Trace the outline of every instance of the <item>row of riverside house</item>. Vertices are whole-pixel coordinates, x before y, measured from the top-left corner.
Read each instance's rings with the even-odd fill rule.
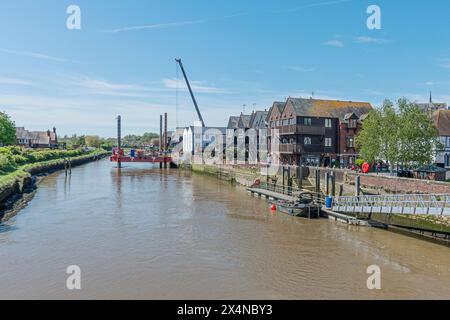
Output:
[[[233,116],[229,118],[228,129],[254,129],[269,128],[268,137],[269,153],[272,140],[271,129],[278,129],[280,136],[280,159],[283,164],[294,165],[301,164],[319,166],[329,166],[338,161],[342,167],[351,167],[359,156],[355,146],[355,139],[361,128],[364,120],[372,109],[371,103],[365,102],[359,102],[315,99],[289,98],[284,102],[274,102],[269,111],[258,111],[250,115]]]

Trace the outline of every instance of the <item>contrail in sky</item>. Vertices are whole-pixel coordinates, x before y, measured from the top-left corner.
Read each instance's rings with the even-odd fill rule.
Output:
[[[261,14],[278,13],[288,13],[310,8],[319,7],[351,2],[352,0],[337,0],[333,1],[329,1],[308,4],[293,8],[289,8],[276,10],[268,10],[234,14],[221,17],[200,19],[196,20],[174,22],[168,23],[164,23],[147,25],[133,26],[114,29],[104,31],[102,32],[109,33],[117,33],[133,31],[150,30],[169,28],[200,24],[217,21],[224,20],[246,16]]]
[[[18,51],[1,48],[0,47],[0,52],[21,56],[23,56],[35,58],[44,60],[48,60],[58,62],[70,62],[70,60],[56,57],[43,54],[39,53],[24,51]]]

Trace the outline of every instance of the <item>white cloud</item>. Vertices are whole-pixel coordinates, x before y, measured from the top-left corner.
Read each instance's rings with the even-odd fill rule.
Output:
[[[330,40],[323,43],[323,44],[327,46],[339,47],[340,48],[344,47],[344,43],[342,41],[338,40]]]
[[[311,72],[315,71],[315,68],[308,67],[296,66],[286,66],[281,69],[287,70],[299,72]]]
[[[204,81],[190,81],[190,84],[193,91],[198,93],[221,94],[226,94],[231,93],[227,90],[221,89],[215,87],[207,86]],[[173,79],[163,79],[162,81],[164,85],[166,88],[175,89],[177,88],[184,91],[188,91],[187,85],[186,85],[185,81],[177,79],[171,78]]]
[[[448,59],[439,59],[439,64],[442,68],[449,69],[450,69],[450,58]]]
[[[52,61],[57,62],[71,62],[71,60],[61,58],[39,53],[24,51],[18,51],[1,48],[0,47],[0,52],[10,54],[21,56],[34,58],[39,59]]]
[[[383,44],[388,43],[393,41],[385,39],[379,38],[375,38],[367,36],[359,36],[355,38],[355,42],[357,43],[364,44]]]
[[[14,85],[27,86],[32,85],[32,83],[26,80],[14,78],[4,77],[0,77],[0,85]]]

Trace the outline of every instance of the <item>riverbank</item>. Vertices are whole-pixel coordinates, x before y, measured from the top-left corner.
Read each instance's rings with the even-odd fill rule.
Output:
[[[380,215],[374,214],[370,220],[385,226],[388,230],[390,228],[394,231],[403,230],[405,234],[409,234],[415,236],[419,235],[428,240],[435,240],[450,245],[450,218],[441,216],[426,216],[398,215],[394,214],[390,215]],[[252,186],[256,180],[265,181],[266,177],[261,173],[261,169],[255,167],[229,166],[202,165],[194,164],[192,165],[186,165],[179,167],[182,169],[188,169],[196,173],[214,176],[221,180],[230,181],[228,182],[246,187]],[[345,183],[345,179],[342,179],[342,190],[346,190],[345,194],[352,191],[355,187],[350,183]],[[315,175],[314,169],[309,169],[310,173],[310,177]],[[426,180],[423,184],[430,185]],[[309,183],[308,178],[304,182]],[[277,181],[281,181],[280,176]],[[324,185],[322,180],[322,186]]]
[[[46,161],[38,162],[21,166],[14,171],[6,175],[0,176],[0,221],[2,221],[4,217],[2,212],[10,207],[25,194],[32,192],[36,185],[36,175],[45,174],[64,169],[65,167],[65,158]],[[74,167],[109,156],[109,152],[96,150],[83,155],[70,158],[71,166]]]

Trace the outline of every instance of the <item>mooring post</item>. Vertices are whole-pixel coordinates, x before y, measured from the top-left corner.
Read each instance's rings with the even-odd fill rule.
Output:
[[[330,175],[327,171],[325,174],[325,180],[326,190],[326,194],[324,195],[329,196],[330,194],[329,184],[330,176]]]
[[[319,195],[321,191],[320,186],[320,171],[318,168],[315,173],[316,173],[315,176],[316,183],[315,190],[316,188],[316,193]]]
[[[298,187],[301,191],[303,188],[303,169],[301,165],[297,167],[297,181]]]
[[[287,169],[288,175],[288,195],[292,195],[292,183],[291,168],[289,165]]]
[[[335,174],[333,171],[331,174],[331,196],[334,197],[335,197],[336,193],[336,179]]]
[[[356,178],[355,183],[355,196],[359,197],[361,193],[361,176],[358,175]]]
[[[121,140],[121,117],[120,114],[117,118],[117,143],[118,147],[117,154],[117,166],[119,170],[121,167],[121,153],[122,149]]]
[[[71,159],[69,158],[68,162],[69,166],[69,175],[73,174],[72,173],[71,169],[72,169]]]
[[[160,156],[163,156],[163,115],[160,115],[160,128],[159,133],[160,131],[159,138],[159,152]],[[160,169],[164,168],[163,167],[163,162],[160,162]]]
[[[164,145],[163,149],[164,153],[164,168],[167,168],[167,164],[166,159],[168,148],[168,114],[166,113],[164,113]]]

